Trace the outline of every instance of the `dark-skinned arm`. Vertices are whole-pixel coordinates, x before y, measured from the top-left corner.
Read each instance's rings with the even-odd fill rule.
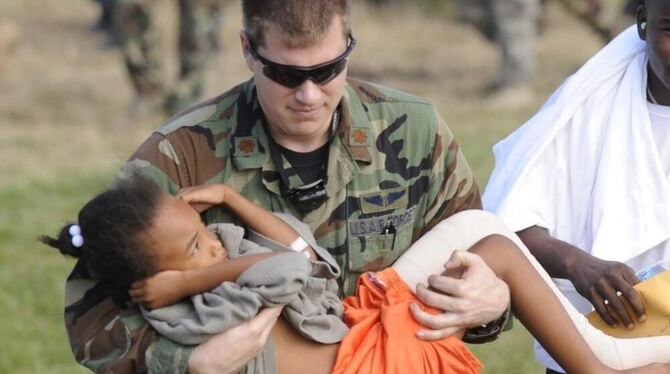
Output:
[[[621,324],[631,329],[637,321],[641,322],[646,319],[645,309],[640,296],[632,286],[640,282],[633,270],[623,263],[599,259],[580,249],[568,243],[552,237],[547,230],[538,226],[533,226],[517,232],[521,239],[538,261],[546,270],[551,277],[567,279],[571,281],[580,295],[589,300],[603,320],[615,327]],[[632,308],[634,312],[630,316],[624,305],[622,299],[626,299]]]
[[[193,205],[204,204],[209,206],[219,204],[224,206],[230,210],[252,229],[257,232],[277,242],[286,246],[290,246],[299,236],[295,229],[281,219],[265,209],[247,199],[236,191],[228,186],[223,184],[211,184],[186,188],[180,191],[179,197]],[[307,245],[307,250],[311,259],[316,259],[317,256],[312,247]]]
[[[162,271],[148,278],[133,283],[129,292],[133,302],[142,304],[151,309],[159,308],[174,303],[187,296],[194,295],[212,290],[224,282],[235,282],[243,272],[256,263],[278,253],[264,253],[244,256],[216,264],[204,267],[184,270],[172,270]]]

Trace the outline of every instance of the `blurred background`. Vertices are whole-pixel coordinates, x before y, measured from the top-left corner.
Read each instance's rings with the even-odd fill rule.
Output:
[[[115,172],[136,147],[169,116],[169,110],[155,102],[138,108],[142,98],[129,80],[118,32],[105,23],[100,1],[86,0],[1,0],[0,5],[0,308],[6,316],[0,319],[0,373],[63,373],[86,372],[73,362],[63,324],[63,285],[74,262],[35,241],[39,234],[53,234],[66,221],[74,219],[81,205],[106,186]],[[624,0],[548,0],[534,13],[531,39],[531,79],[501,83],[501,42],[485,5],[466,0],[355,0],[354,31],[358,43],[350,62],[350,75],[430,98],[450,125],[476,175],[480,188],[484,188],[493,165],[491,146],[533,115],[555,87],[604,44],[607,37],[633,20],[622,16]],[[212,47],[204,73],[202,97],[212,96],[250,77],[242,61],[238,35],[242,23],[238,2],[222,0],[213,19]],[[517,321],[515,328],[490,345],[472,347],[491,373],[538,373],[544,371],[534,362],[529,335]],[[169,86],[175,86],[180,70],[177,48],[179,12],[175,1],[155,1],[156,50],[161,56],[160,78]]]

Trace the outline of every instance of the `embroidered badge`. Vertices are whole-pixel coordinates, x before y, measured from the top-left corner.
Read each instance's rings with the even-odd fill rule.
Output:
[[[236,154],[244,155],[245,156],[249,156],[253,155],[257,153],[256,140],[252,137],[241,137],[235,139]]]
[[[408,201],[407,190],[402,187],[398,188],[388,189],[373,193],[361,195],[360,200],[362,212],[366,214],[371,213],[375,213],[404,208],[408,205]]]
[[[353,128],[349,134],[349,144],[352,146],[366,146],[370,144],[370,134],[369,129],[365,128]]]
[[[350,220],[348,223],[350,235],[359,236],[365,236],[375,234],[384,234],[389,227],[394,227],[397,231],[407,224],[411,224],[414,220],[415,216],[415,207],[402,210],[388,214],[370,218]]]

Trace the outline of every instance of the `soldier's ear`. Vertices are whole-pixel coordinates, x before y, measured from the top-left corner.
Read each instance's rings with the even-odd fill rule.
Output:
[[[244,31],[240,31],[240,43],[243,55],[243,57],[247,66],[249,70],[253,72],[252,65],[254,60],[255,60],[251,54],[250,49],[250,43],[248,38],[245,32]]]

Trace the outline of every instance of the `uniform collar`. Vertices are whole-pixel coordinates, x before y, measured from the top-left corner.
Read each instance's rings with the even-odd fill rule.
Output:
[[[373,144],[373,134],[363,104],[352,87],[347,82],[340,107],[340,118],[339,125],[329,151],[327,172],[329,176],[327,190],[330,195],[345,187],[358,171],[357,162],[370,163]],[[236,122],[231,137],[230,157],[236,169],[241,171],[260,168],[263,182],[268,190],[280,195],[279,181],[280,179],[270,153],[269,135],[263,125],[264,117],[257,98],[255,82],[251,79],[243,84],[235,106],[235,116]]]

